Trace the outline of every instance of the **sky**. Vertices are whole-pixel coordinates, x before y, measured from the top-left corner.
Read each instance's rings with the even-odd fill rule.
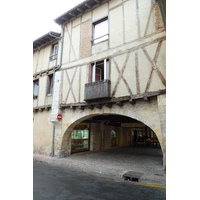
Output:
[[[50,31],[60,32],[60,26],[55,23],[54,20],[55,19],[69,10],[84,1],[84,0],[36,0],[31,2],[32,18],[33,28],[32,35],[32,39],[33,41],[37,39]]]

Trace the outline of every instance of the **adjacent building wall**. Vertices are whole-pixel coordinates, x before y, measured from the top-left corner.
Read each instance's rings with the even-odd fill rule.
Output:
[[[52,141],[53,125],[48,122],[48,119],[50,112],[45,110],[44,111],[40,111],[36,112],[33,113],[33,152],[35,153],[48,155],[50,156],[52,145]]]
[[[51,154],[52,144],[53,124],[48,120],[51,112],[52,95],[51,94],[47,94],[47,88],[49,83],[48,80],[48,75],[52,74],[53,72],[53,68],[57,66],[57,59],[55,59],[51,61],[49,58],[51,56],[52,50],[52,45],[58,42],[55,40],[38,48],[34,50],[33,55],[33,80],[39,80],[39,88],[38,97],[35,99],[33,99],[33,111],[34,109],[33,116],[33,147],[34,153],[49,155]]]

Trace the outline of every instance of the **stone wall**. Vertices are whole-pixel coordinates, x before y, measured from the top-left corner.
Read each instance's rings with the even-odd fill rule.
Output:
[[[166,169],[166,95],[161,95],[157,97],[158,99],[158,109],[160,121],[160,123],[162,135],[161,145],[163,154],[163,164],[165,171]]]
[[[101,110],[96,108],[92,110],[88,108],[83,109],[85,110],[77,109],[75,110],[68,108],[61,110],[63,118],[59,124],[59,128],[56,133],[57,134],[55,138],[56,142],[55,148],[56,156],[64,155],[65,156],[71,154],[71,148],[70,144],[71,140],[70,134],[74,127],[80,122],[97,115],[108,114],[116,114],[125,116],[130,117],[139,121],[143,123],[152,129],[155,133],[161,145],[163,153],[164,164],[166,159],[165,154],[165,129],[164,130],[165,122],[165,111],[161,112],[160,101],[162,97],[158,97],[158,101],[155,96],[148,101],[142,100],[137,101],[136,104],[133,105],[127,102],[121,107],[114,105],[110,108],[103,106]],[[107,144],[102,145],[102,136],[101,138],[102,132],[101,125],[92,123],[93,139],[93,150],[100,150],[104,148],[108,148]],[[130,138],[128,137],[129,129],[120,130],[123,128],[119,128],[119,133],[119,137],[123,138],[119,145],[122,146],[127,144],[130,142]],[[105,129],[106,131],[110,131],[106,128]]]
[[[45,110],[43,111],[38,111],[33,113],[33,152],[35,153],[49,155],[50,157],[52,147],[52,143],[53,125],[49,123],[48,124],[48,119],[50,112]]]

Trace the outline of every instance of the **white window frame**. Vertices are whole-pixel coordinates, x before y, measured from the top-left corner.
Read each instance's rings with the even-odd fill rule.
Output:
[[[39,79],[37,79],[33,81],[33,96],[34,98],[38,98],[39,92]],[[37,84],[36,85],[36,83],[37,83]]]
[[[107,17],[105,18],[104,18],[94,23],[93,24],[93,44],[96,44],[103,41],[108,40],[108,17]]]
[[[58,43],[54,44],[53,44],[51,49],[50,56],[50,60],[52,60],[57,59],[58,49]]]
[[[107,58],[103,60],[104,66],[104,71],[103,69],[104,73],[103,76],[103,80],[108,80],[109,78],[109,58],[108,60]],[[98,68],[97,65],[99,62],[103,62],[101,61],[97,62],[96,62],[92,64],[92,80],[93,84],[94,82],[98,82],[96,80],[96,68]],[[100,81],[102,81],[101,77],[100,76]],[[102,74],[102,69],[101,72]]]
[[[56,59],[57,58],[58,50],[58,44],[55,44],[53,47],[53,59]]]
[[[47,95],[51,95],[52,94],[52,90],[53,90],[53,74],[48,75],[48,81],[47,81]],[[50,81],[52,82],[50,83]],[[51,79],[51,80],[50,79]],[[50,85],[51,84],[51,85]]]

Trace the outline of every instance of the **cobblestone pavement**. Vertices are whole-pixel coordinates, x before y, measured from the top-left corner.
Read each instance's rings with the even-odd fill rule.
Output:
[[[117,181],[124,181],[123,174],[129,171],[138,172],[143,173],[143,176],[139,180],[139,182],[153,184],[166,185],[166,177],[163,169],[162,162],[162,152],[160,148],[136,147],[118,147],[107,150],[95,152],[84,152],[70,155],[70,156],[63,158],[52,157],[43,155],[34,154],[33,157],[36,160],[46,162],[49,164],[72,169],[76,171],[86,172],[87,173],[102,176],[113,178]]]

